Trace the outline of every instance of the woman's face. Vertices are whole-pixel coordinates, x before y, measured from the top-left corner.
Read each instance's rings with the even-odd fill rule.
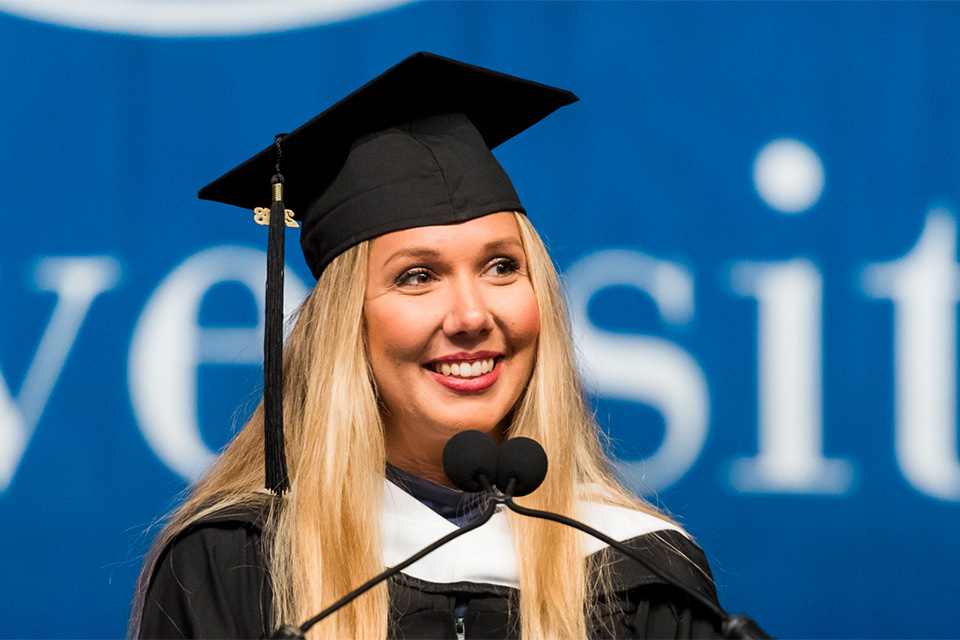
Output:
[[[424,227],[389,233],[372,241],[364,308],[371,363],[384,410],[388,459],[395,464],[430,455],[429,451],[446,442],[454,433],[473,428],[500,437],[498,426],[520,397],[531,375],[539,329],[539,313],[517,224],[512,213],[501,212],[458,224]]]

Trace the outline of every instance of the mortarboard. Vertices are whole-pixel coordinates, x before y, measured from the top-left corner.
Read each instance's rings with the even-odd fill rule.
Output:
[[[201,189],[198,197],[255,210],[258,223],[269,224],[264,376],[266,487],[280,494],[289,487],[283,445],[282,414],[282,347],[283,227],[302,225],[301,244],[306,261],[316,279],[336,256],[359,243],[393,231],[415,227],[462,222],[500,211],[525,212],[507,175],[490,151],[558,109],[578,100],[571,92],[423,52],[406,58],[297,129]]]

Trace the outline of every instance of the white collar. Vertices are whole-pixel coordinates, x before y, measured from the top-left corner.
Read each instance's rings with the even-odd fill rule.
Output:
[[[479,583],[519,588],[518,562],[506,514],[500,510],[486,524],[456,539],[403,570],[406,575],[426,581],[443,584],[461,582]],[[382,524],[385,566],[394,566],[445,535],[459,528],[391,482],[385,481]],[[580,520],[619,541],[628,540],[654,531],[673,530],[686,534],[679,527],[650,514],[585,500],[580,505]],[[584,556],[595,553],[608,545],[590,536],[580,533]]]

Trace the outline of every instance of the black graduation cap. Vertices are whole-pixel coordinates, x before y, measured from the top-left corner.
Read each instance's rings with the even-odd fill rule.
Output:
[[[490,150],[562,107],[578,100],[569,92],[421,51],[405,59],[291,133],[276,137],[275,143],[200,190],[198,197],[256,210],[258,223],[269,225],[264,378],[267,488],[282,494],[289,486],[283,449],[282,416],[282,327],[283,227],[302,224],[301,244],[307,263],[316,279],[337,255],[363,241],[400,229],[461,222],[496,212],[524,210],[510,181]]]

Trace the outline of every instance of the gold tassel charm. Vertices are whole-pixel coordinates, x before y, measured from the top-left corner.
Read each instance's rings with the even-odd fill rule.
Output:
[[[265,226],[269,226],[270,216],[270,208],[264,207],[258,207],[254,209],[254,220],[258,225]],[[301,225],[294,219],[294,212],[289,209],[285,209],[285,225],[288,227],[297,228]]]

